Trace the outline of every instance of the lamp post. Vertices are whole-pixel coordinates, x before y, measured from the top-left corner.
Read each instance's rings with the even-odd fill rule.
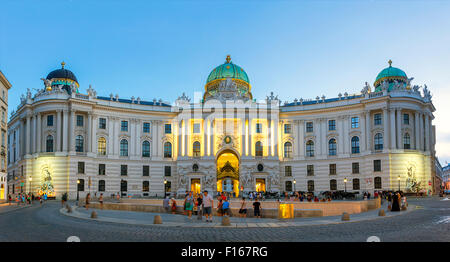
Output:
[[[79,187],[80,181],[78,178],[77,183],[77,201],[79,201]]]
[[[164,197],[162,198],[166,198],[166,187],[167,181],[168,180],[164,179]]]
[[[32,190],[31,187],[32,177],[29,177],[29,192],[30,194]]]
[[[345,192],[347,192],[346,189],[347,178],[344,178],[344,182]]]
[[[294,186],[294,194],[296,191],[296,182],[295,178],[293,182]]]
[[[398,179],[398,190],[400,193],[400,182],[401,178],[399,174]]]

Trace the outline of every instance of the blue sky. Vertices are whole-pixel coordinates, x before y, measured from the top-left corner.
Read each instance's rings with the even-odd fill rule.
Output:
[[[272,91],[284,101],[296,98],[336,97],[339,92],[358,93],[366,81],[372,85],[377,74],[386,66],[389,59],[393,59],[393,65],[402,69],[414,79],[413,84],[427,84],[434,96],[433,101],[436,108],[434,123],[437,127],[437,152],[442,164],[450,160],[450,126],[444,115],[450,111],[450,73],[450,1],[225,1],[34,1],[2,0],[2,14],[0,18],[0,69],[13,84],[9,99],[10,111],[16,108],[20,96],[28,88],[43,88],[41,78],[60,66],[61,61],[66,61],[66,67],[76,74],[83,93],[90,83],[99,95],[119,94],[121,98],[140,97],[145,100],[160,99],[173,102],[183,91],[192,97],[195,91],[202,92],[209,72],[216,66],[224,62],[227,54],[231,55],[232,61],[245,69],[249,76],[254,97],[261,100]]]

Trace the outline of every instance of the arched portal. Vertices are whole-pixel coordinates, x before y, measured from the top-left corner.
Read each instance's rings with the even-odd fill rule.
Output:
[[[217,192],[235,193],[235,197],[239,195],[239,158],[237,154],[232,150],[225,150],[220,152],[217,158],[216,167],[217,165]]]

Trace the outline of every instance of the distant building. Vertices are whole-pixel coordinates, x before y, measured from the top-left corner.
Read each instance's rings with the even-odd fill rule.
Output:
[[[444,189],[449,190],[450,190],[450,164],[446,164],[448,165],[442,168],[443,171],[442,178],[444,186]]]
[[[392,62],[378,74],[372,88],[367,82],[358,94],[341,93],[335,98],[317,97],[313,99],[296,99],[284,103],[272,93],[263,100],[254,100],[248,75],[243,69],[232,62],[228,55],[225,62],[212,70],[207,78],[202,98],[192,101],[183,94],[172,104],[160,100],[144,101],[139,98],[123,99],[117,95],[99,96],[93,88],[87,88],[86,93],[81,93],[76,75],[64,67],[51,72],[44,80],[44,88],[33,95],[29,89],[17,109],[12,113],[8,131],[11,155],[9,159],[10,191],[14,193],[31,191],[36,194],[60,195],[67,191],[72,199],[79,192],[82,197],[88,192],[102,192],[107,195],[119,192],[123,195],[160,196],[166,192],[184,193],[186,190],[239,193],[251,191],[289,192],[296,191],[315,192],[343,190],[361,193],[367,191],[400,189],[407,192],[420,191],[430,195],[434,190],[435,128],[432,124],[434,108],[428,87],[411,86],[411,80],[403,70],[391,66]],[[300,86],[295,96],[300,96],[303,88],[314,88]]]
[[[7,157],[9,157],[7,154],[8,143],[7,139],[8,105],[8,92],[11,87],[11,84],[0,70],[0,109],[1,113],[0,132],[0,140],[1,138],[0,147],[0,200],[3,200],[7,198]]]

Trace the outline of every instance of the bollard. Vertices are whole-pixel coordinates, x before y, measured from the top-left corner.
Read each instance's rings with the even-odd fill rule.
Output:
[[[341,219],[343,221],[350,221],[350,217],[348,213],[347,212],[343,212]]]
[[[382,209],[380,209],[378,213],[378,216],[385,216],[385,211]]]
[[[230,220],[228,216],[223,216],[222,219],[222,226],[230,226],[231,224],[230,225]]]
[[[93,218],[97,218],[98,216],[97,217],[97,212],[93,211],[91,212],[91,216],[89,217]]]
[[[72,210],[71,205],[70,207],[67,203],[66,205],[67,213],[72,213]]]
[[[154,218],[154,222],[152,223],[157,224],[162,224],[162,219],[160,215],[156,215]]]

